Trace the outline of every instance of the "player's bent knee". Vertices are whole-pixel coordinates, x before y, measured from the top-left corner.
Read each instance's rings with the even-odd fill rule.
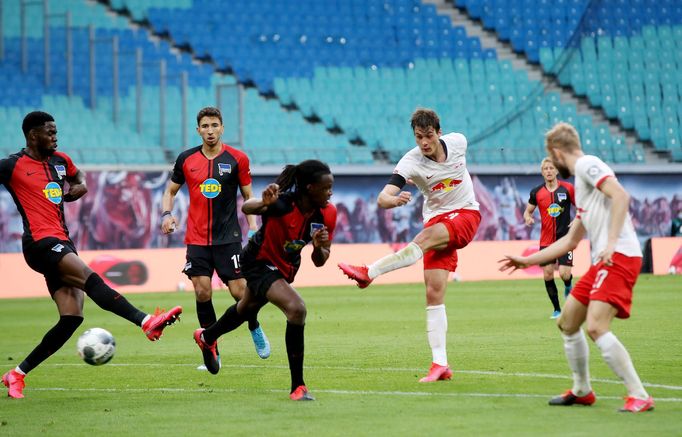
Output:
[[[300,324],[304,324],[307,314],[307,310],[304,301],[299,301],[297,302],[293,302],[287,306],[286,314],[289,321],[293,323]]]
[[[607,332],[608,332],[608,328],[604,328],[600,326],[590,326],[588,325],[587,329],[587,333],[592,340],[595,341],[600,337]]]
[[[557,321],[557,326],[561,333],[565,335],[571,335],[577,333],[580,328],[580,326],[574,326],[570,323],[568,323],[562,314]]]

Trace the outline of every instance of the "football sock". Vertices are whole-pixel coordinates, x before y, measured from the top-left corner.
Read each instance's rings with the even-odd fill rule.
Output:
[[[257,313],[247,319],[247,321],[249,330],[252,331],[258,328],[260,325],[257,319]],[[222,281],[227,284],[229,280],[230,279],[226,279]],[[233,297],[236,303],[237,301],[238,303],[239,299]]]
[[[644,388],[631,360],[628,352],[622,344],[612,332],[607,332],[598,338],[595,342],[600,349],[604,359],[612,370],[624,383],[627,389],[629,396],[641,399],[648,399],[649,395]]]
[[[259,327],[260,325],[257,319],[257,315],[254,315],[247,320],[248,325],[248,329],[251,331],[253,331]]]
[[[103,309],[111,312],[141,327],[147,314],[134,307],[127,299],[107,285],[98,274],[93,272],[88,278],[85,283],[84,290],[87,295],[99,306]]]
[[[566,287],[571,287],[573,276],[574,275],[571,275],[568,280],[563,280],[564,283]]]
[[[448,365],[446,349],[447,316],[446,313],[445,304],[440,304],[442,305],[427,306],[427,335],[429,344],[432,350],[433,362],[444,367]]]
[[[46,333],[41,342],[26,358],[18,367],[23,374],[27,374],[63,346],[65,342],[69,339],[81,324],[83,320],[83,316],[63,315],[56,324]]]
[[[208,328],[216,322],[216,316],[213,304],[211,299],[204,302],[196,301],[196,307],[197,315],[200,327],[204,328]]]
[[[558,291],[554,279],[545,282],[545,287],[549,298],[554,308],[554,311],[559,311],[561,310],[559,302]]]
[[[413,264],[423,257],[423,253],[420,247],[416,243],[412,242],[407,245],[407,246],[396,252],[379,259],[368,267],[368,275],[371,280],[382,274],[408,266]]]
[[[236,311],[237,304],[234,304],[226,310],[222,317],[203,332],[204,341],[209,344],[213,343],[222,335],[235,329],[241,325],[246,320]]]
[[[300,385],[305,385],[303,378],[304,344],[304,325],[297,325],[287,321],[285,336],[285,340],[291,376],[291,393]]]
[[[571,391],[577,396],[585,396],[592,390],[590,382],[589,369],[589,347],[583,331],[580,328],[576,333],[568,335],[562,334],[564,345],[565,354],[570,368],[573,374],[573,387]]]

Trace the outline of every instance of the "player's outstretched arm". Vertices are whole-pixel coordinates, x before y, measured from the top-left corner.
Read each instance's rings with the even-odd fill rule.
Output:
[[[387,209],[403,206],[411,200],[412,196],[410,192],[406,191],[400,191],[399,187],[391,184],[387,184],[377,197],[377,203],[380,208]]]
[[[69,183],[69,191],[64,194],[63,198],[64,202],[71,202],[77,200],[86,194],[88,190],[85,181],[85,174],[79,169],[76,174],[72,178],[67,178],[67,182]]]
[[[548,247],[528,257],[509,255],[497,262],[501,264],[499,271],[503,272],[509,270],[510,274],[519,269],[523,269],[533,265],[543,264],[560,257],[570,251],[575,249],[579,243],[584,238],[586,230],[579,219],[575,219],[573,225],[566,235]]]
[[[262,198],[251,198],[245,201],[242,206],[242,212],[245,214],[263,214],[267,210],[268,206],[274,203],[279,198],[279,185],[272,183],[265,188],[262,194]]]

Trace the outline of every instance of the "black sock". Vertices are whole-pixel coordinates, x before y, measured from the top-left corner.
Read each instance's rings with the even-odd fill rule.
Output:
[[[566,287],[571,287],[573,276],[574,275],[571,275],[568,280],[564,280],[564,283]]]
[[[83,317],[79,316],[66,315],[61,316],[57,324],[46,333],[41,342],[26,358],[18,367],[25,373],[29,372],[62,347],[66,341],[70,338],[83,321]]]
[[[103,309],[111,312],[141,327],[142,320],[148,315],[135,307],[120,294],[104,283],[101,277],[96,273],[92,273],[85,282],[84,291],[95,303]]]
[[[196,301],[196,307],[198,319],[200,327],[204,328],[208,328],[216,322],[216,316],[213,304],[211,299],[207,300],[209,301],[203,302]]]
[[[560,308],[558,295],[558,291],[554,279],[545,282],[545,286],[548,296],[554,307],[554,311],[560,311]]]
[[[258,321],[257,318],[257,313],[247,319],[248,327],[249,330],[252,331],[256,329],[260,326]],[[239,302],[239,299],[234,298],[236,302]],[[226,284],[228,282],[222,281]]]
[[[211,326],[204,331],[203,336],[205,343],[211,344],[217,340],[222,335],[235,329],[241,325],[246,320],[236,311],[236,304],[227,309],[225,313]]]
[[[297,325],[287,322],[285,337],[286,346],[290,370],[291,376],[291,392],[293,392],[298,386],[305,385],[303,378],[304,344],[304,325]]]
[[[257,319],[257,315],[258,314],[254,315],[247,320],[248,324],[248,328],[250,331],[254,331],[256,329],[260,326],[258,321]]]

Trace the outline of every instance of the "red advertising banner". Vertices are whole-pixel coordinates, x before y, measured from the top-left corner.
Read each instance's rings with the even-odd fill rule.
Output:
[[[682,275],[682,237],[668,238],[652,238],[651,242],[651,246],[653,258],[653,273],[658,275],[667,274],[673,274]]]
[[[151,292],[181,290],[192,291],[192,284],[181,271],[185,262],[185,248],[169,249],[142,249],[126,250],[80,251],[79,255],[95,271],[101,275],[110,286],[123,293]],[[537,241],[476,241],[459,251],[459,266],[453,280],[467,281],[535,278],[539,278],[543,275],[540,267],[534,267],[509,275],[498,271],[497,261],[507,254],[531,253],[538,250]],[[346,278],[336,266],[338,262],[369,263],[401,247],[401,244],[334,244],[330,258],[325,266],[316,269],[310,260],[311,246],[307,246],[302,253],[303,261],[294,286],[352,285],[351,281]],[[0,290],[0,298],[49,296],[42,276],[28,268],[21,253],[0,254],[0,277],[4,278]],[[377,279],[376,284],[407,283],[421,283],[423,279],[422,264],[418,263],[413,266],[389,273]],[[589,268],[589,243],[584,239],[574,253],[574,272],[577,277]]]

